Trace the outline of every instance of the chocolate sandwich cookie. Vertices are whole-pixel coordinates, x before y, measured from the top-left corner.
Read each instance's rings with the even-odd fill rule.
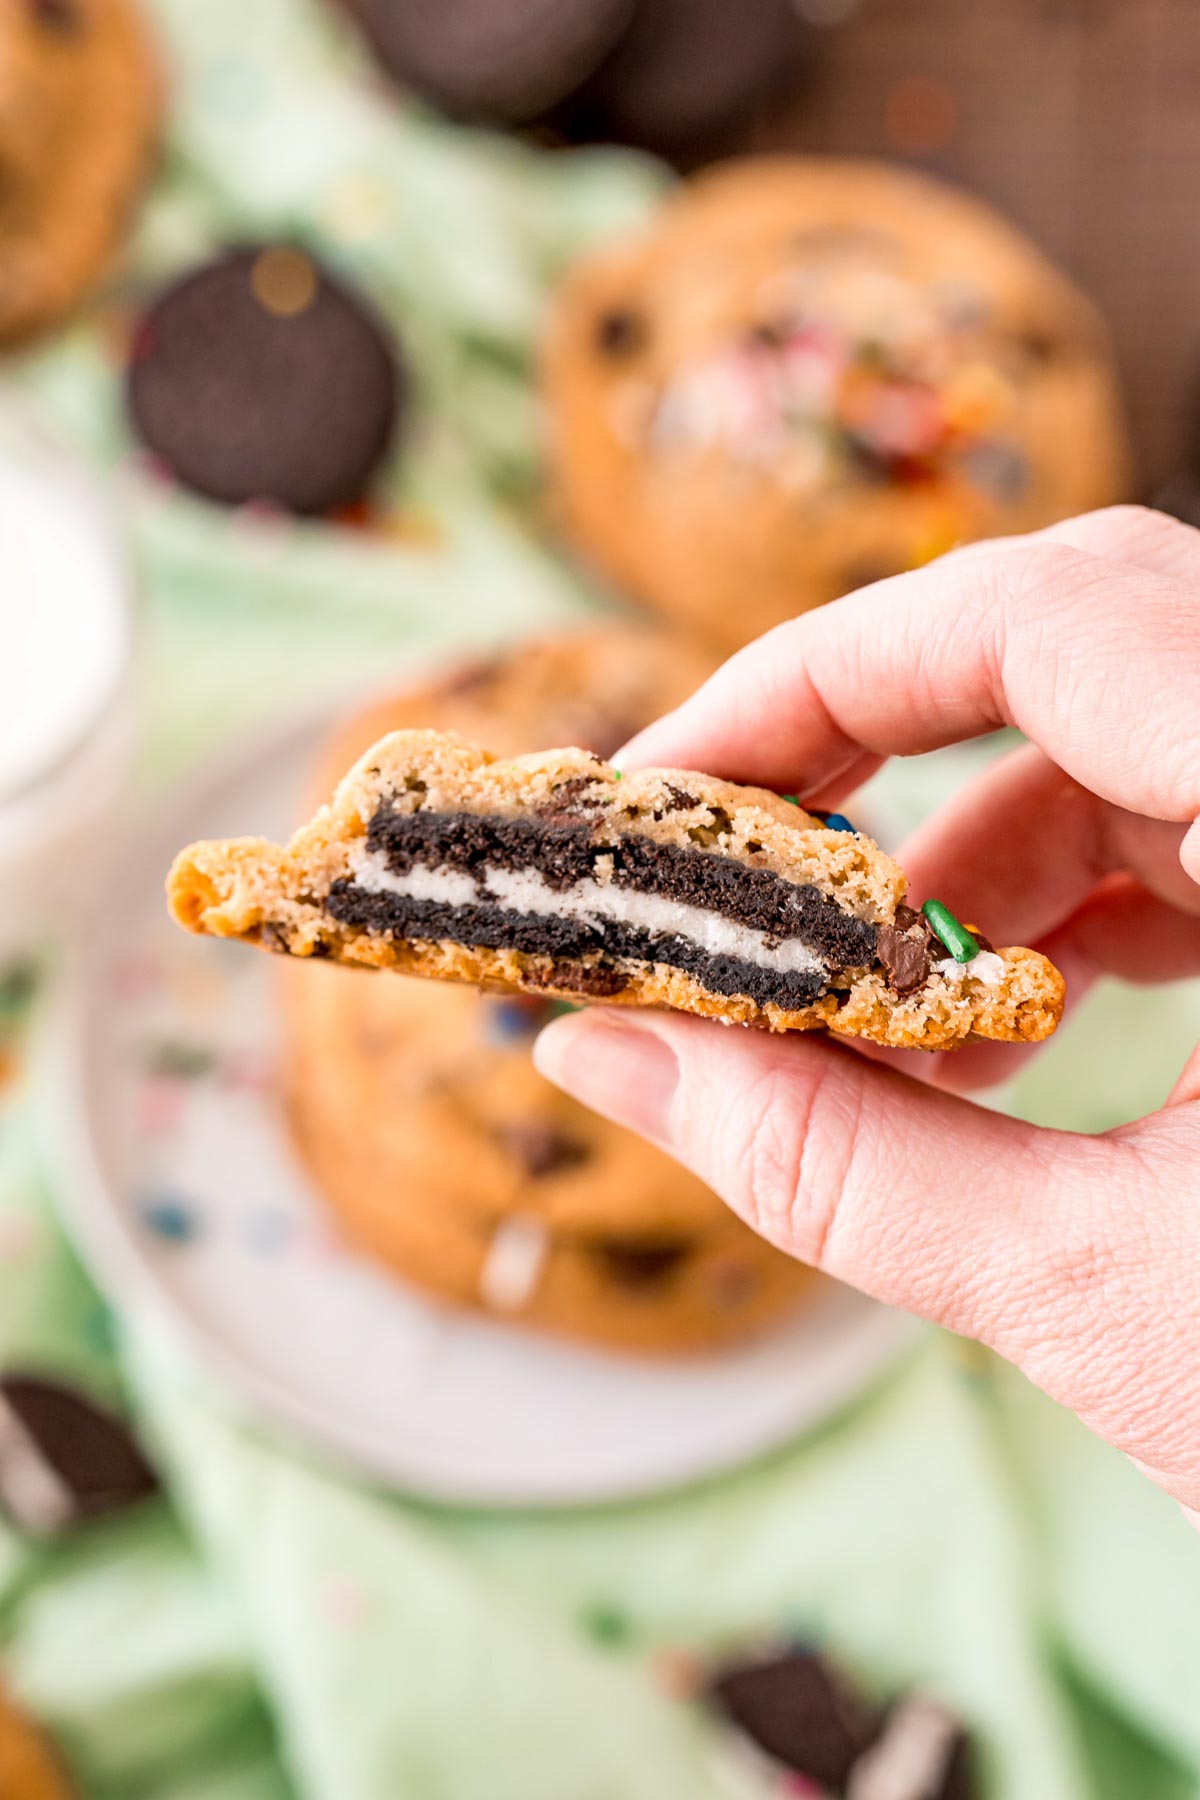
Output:
[[[290,958],[281,964],[283,1081],[294,1138],[331,1214],[355,1244],[411,1283],[517,1326],[561,1332],[618,1350],[663,1354],[710,1348],[748,1336],[821,1287],[820,1279],[753,1236],[698,1179],[661,1151],[577,1104],[538,1075],[529,1052],[538,1030],[564,1003],[533,995],[490,995],[466,986],[401,979],[371,980],[329,961]],[[459,662],[349,718],[323,748],[313,791],[326,794],[347,765],[386,731],[418,722],[460,729],[513,754],[531,742],[573,741],[608,753],[695,688],[710,670],[707,661],[666,633],[611,623]]]
[[[848,1676],[823,1655],[800,1645],[767,1649],[743,1661],[723,1665],[712,1673],[703,1692],[710,1706],[762,1760],[762,1769],[801,1778],[806,1792],[832,1800],[976,1800],[971,1741],[961,1722],[936,1698],[916,1692],[882,1706],[869,1699]],[[795,1791],[785,1782],[782,1792]]]
[[[532,122],[550,110],[588,78],[620,37],[634,15],[634,0],[453,0],[350,0],[350,6],[386,70],[458,119],[508,126]]]
[[[0,345],[12,345],[63,320],[102,273],[116,247],[149,162],[158,123],[158,75],[141,18],[130,0],[12,0],[0,10]]]
[[[785,157],[737,162],[682,185],[648,228],[582,259],[561,287],[549,319],[541,357],[552,483],[562,524],[581,553],[624,589],[726,653],[783,620],[874,580],[920,565],[960,541],[1032,529],[1124,496],[1128,460],[1112,359],[1100,320],[1084,297],[1020,235],[981,203],[922,176],[883,165]]]
[[[746,119],[775,95],[792,91],[814,36],[793,0],[638,0],[631,22],[612,52],[563,107],[559,121],[569,137],[624,142],[670,156],[693,157],[714,154]]]
[[[139,435],[175,478],[206,497],[232,504],[266,499],[301,514],[321,513],[360,500],[392,443],[408,399],[408,379],[400,352],[371,310],[302,248],[278,244],[234,249],[171,285],[154,303],[135,338],[127,380],[128,410]]]
[[[74,1792],[57,1755],[33,1721],[16,1704],[0,1686],[0,1794],[7,1800],[70,1800]]]
[[[992,950],[935,901],[916,914],[905,908],[903,872],[863,834],[832,827],[778,796],[687,771],[643,770],[625,775],[582,750],[562,750],[500,762],[453,734],[396,732],[366,753],[325,808],[283,848],[255,838],[193,845],[177,858],[167,883],[173,915],[190,930],[243,939],[291,956],[325,958],[523,993],[542,992],[574,1000],[663,1006],[780,1031],[818,1027],[902,1047],[949,1048],[970,1035],[1029,1042],[1048,1036],[1061,1016],[1064,980],[1048,959],[1029,949]],[[921,958],[914,980],[907,947]]]
[[[51,1537],[86,1521],[134,1506],[158,1490],[157,1477],[123,1422],[89,1397],[59,1381],[27,1374],[11,1373],[0,1378],[0,1507],[21,1530],[38,1537]]]

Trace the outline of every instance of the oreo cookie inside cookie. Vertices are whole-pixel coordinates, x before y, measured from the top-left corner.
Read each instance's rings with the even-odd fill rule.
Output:
[[[340,924],[374,933],[518,952],[556,965],[600,963],[599,972],[621,978],[610,959],[628,959],[666,966],[692,976],[711,992],[789,1009],[810,1005],[850,971],[871,965],[876,955],[877,929],[815,886],[797,883],[710,850],[679,845],[630,832],[596,834],[581,796],[540,816],[402,811],[384,802],[371,821],[354,876],[334,881],[327,900],[328,913]]]
[[[130,1508],[158,1490],[158,1479],[123,1422],[82,1393],[58,1381],[26,1374],[11,1374],[0,1379],[0,1506],[20,1528],[38,1537],[51,1537],[86,1520]]]
[[[129,412],[142,440],[181,483],[208,497],[231,504],[267,499],[299,514],[319,514],[361,499],[391,443],[408,398],[408,379],[399,351],[365,305],[303,249],[283,244],[238,248],[182,278],[157,299],[135,341],[127,384]]]
[[[588,78],[617,41],[634,13],[634,0],[430,0],[352,0],[354,10],[381,63],[399,82],[410,86],[458,119],[501,125],[529,124],[557,105]]]

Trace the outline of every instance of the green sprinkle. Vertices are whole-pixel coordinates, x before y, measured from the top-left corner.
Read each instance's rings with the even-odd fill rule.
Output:
[[[922,911],[939,940],[957,962],[967,964],[981,953],[979,944],[947,907],[937,899],[930,899],[923,904]]]
[[[619,770],[613,770],[614,780],[619,781],[623,778],[623,772]]]
[[[780,796],[786,803],[791,804],[799,808],[803,804],[798,796],[790,794],[785,794]]]

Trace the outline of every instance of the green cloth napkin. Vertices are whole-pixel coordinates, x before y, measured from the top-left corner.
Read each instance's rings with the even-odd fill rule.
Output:
[[[0,1362],[54,1369],[132,1407],[165,1472],[169,1497],[56,1546],[37,1546],[0,1524],[0,1648],[17,1691],[58,1736],[85,1797],[128,1800],[751,1800],[753,1785],[727,1762],[714,1724],[663,1680],[671,1652],[718,1653],[781,1631],[821,1641],[881,1693],[919,1681],[957,1705],[980,1738],[987,1800],[1178,1800],[1200,1792],[1200,1542],[1170,1502],[992,1357],[932,1330],[877,1388],[818,1432],[720,1480],[637,1504],[551,1513],[451,1509],[387,1494],[325,1466],[317,1450],[278,1438],[211,1382],[174,1341],[108,1312],[54,1223],[54,1127],[33,1128],[37,1095],[0,1121]],[[144,781],[158,787],[251,721],[309,694],[370,682],[431,649],[490,641],[573,618],[595,601],[528,527],[537,471],[529,353],[548,282],[579,245],[644,213],[664,178],[650,163],[618,153],[551,154],[440,124],[381,89],[333,8],[298,0],[153,0],[173,90],[167,151],[121,280],[96,314],[12,373],[31,407],[109,472],[138,552],[147,645]],[[385,479],[388,506],[418,534],[271,522],[215,509],[154,483],[132,453],[111,346],[130,299],[225,239],[286,233],[307,241],[366,288],[403,336],[421,385],[414,438]],[[1005,1101],[1035,1117],[1095,1130],[1161,1099],[1200,1022],[1196,988],[1147,998],[1104,991]],[[867,804],[892,842],[987,750],[972,749],[891,769]]]

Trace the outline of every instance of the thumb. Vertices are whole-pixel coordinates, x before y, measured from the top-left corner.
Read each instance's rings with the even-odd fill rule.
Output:
[[[1200,1444],[1188,1423],[1200,1415],[1200,1313],[1186,1275],[1200,1248],[1195,1202],[1161,1169],[1150,1132],[1094,1138],[1037,1129],[920,1084],[827,1041],[728,1029],[683,1016],[592,1010],[563,1017],[542,1032],[534,1052],[540,1072],[597,1110],[653,1139],[704,1179],[749,1225],[781,1249],[874,1296],[993,1346],[1195,1508],[1200,1505]],[[1173,1135],[1200,1129],[1173,1108]]]

